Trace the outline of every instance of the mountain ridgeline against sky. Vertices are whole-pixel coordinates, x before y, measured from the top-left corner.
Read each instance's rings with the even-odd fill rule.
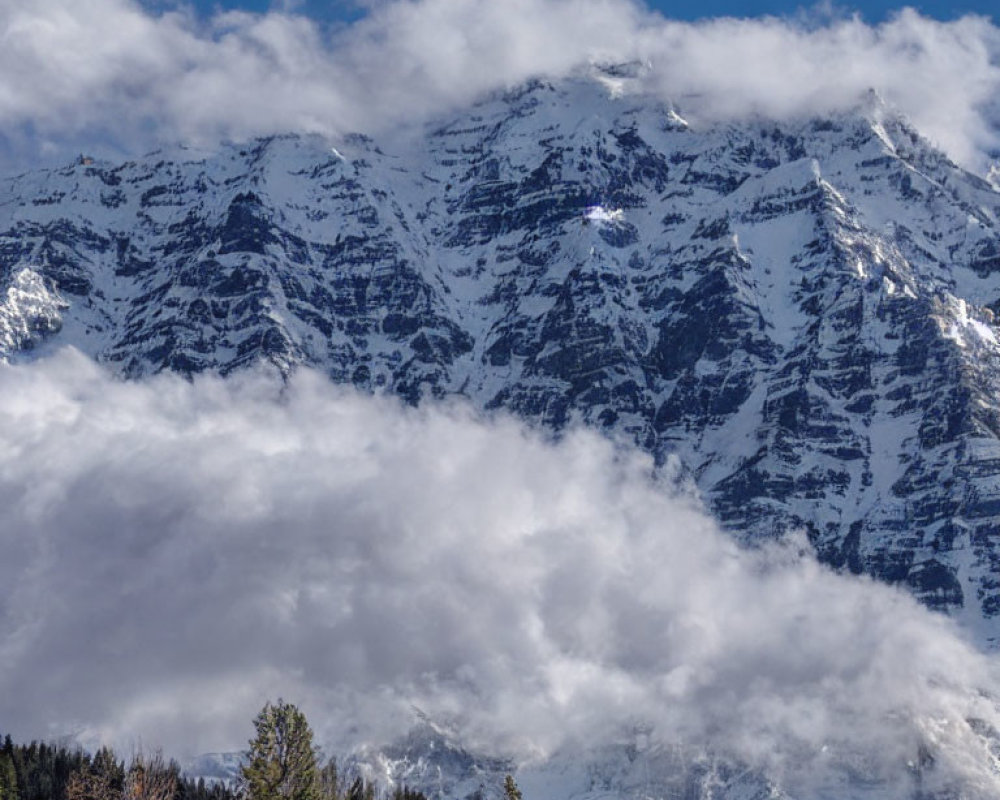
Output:
[[[276,137],[202,153],[180,150],[118,165],[82,158],[61,170],[25,173],[0,185],[0,354],[12,362],[54,346],[73,345],[130,378],[163,371],[229,373],[265,359],[284,371],[308,363],[340,382],[400,395],[409,402],[459,393],[483,409],[504,409],[555,430],[579,421],[632,439],[661,461],[676,456],[723,525],[747,541],[766,540],[803,527],[824,562],[905,586],[927,605],[956,614],[983,644],[1000,642],[1000,336],[1000,192],[947,159],[873,95],[850,113],[778,123],[762,119],[708,126],[688,125],[679,110],[628,92],[629,68],[611,68],[555,84],[537,80],[431,124],[381,138]]]

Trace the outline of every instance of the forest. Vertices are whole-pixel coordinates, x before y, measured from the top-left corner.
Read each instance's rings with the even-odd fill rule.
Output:
[[[161,752],[134,752],[126,761],[107,745],[90,754],[77,745],[33,741],[29,744],[15,744],[10,735],[5,735],[0,753],[0,800],[428,800],[424,794],[402,785],[381,787],[357,774],[343,780],[334,758],[321,762],[319,751],[313,744],[312,733],[303,713],[291,704],[280,700],[265,705],[254,721],[255,733],[237,779],[231,783],[186,776],[176,761],[166,759]],[[508,800],[520,800],[520,793],[509,775],[504,789]]]

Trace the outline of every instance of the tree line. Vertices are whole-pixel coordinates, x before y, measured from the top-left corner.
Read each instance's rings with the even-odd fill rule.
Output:
[[[197,780],[184,776],[175,760],[166,761],[159,752],[149,756],[137,751],[128,763],[117,756],[111,748],[103,747],[92,755],[77,747],[33,741],[28,745],[16,744],[6,735],[0,748],[0,800],[237,800],[236,792],[222,784],[207,785],[203,779]]]
[[[385,793],[360,775],[347,782],[341,778],[335,758],[321,764],[310,727],[300,709],[279,699],[276,703],[267,703],[254,720],[255,734],[234,785],[185,777],[176,761],[165,759],[161,752],[133,754],[127,763],[106,746],[92,755],[77,747],[36,742],[17,746],[7,734],[0,749],[0,800],[427,800],[425,795],[402,784]],[[521,793],[510,774],[505,779],[504,800],[522,800]]]

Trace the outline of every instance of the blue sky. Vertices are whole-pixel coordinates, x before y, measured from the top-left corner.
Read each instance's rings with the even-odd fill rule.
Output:
[[[648,2],[647,6],[671,18],[690,20],[718,16],[754,17],[767,14],[778,15],[792,15],[804,4],[795,0],[660,0]],[[967,13],[976,13],[997,18],[997,0],[919,0],[908,4],[925,15],[944,20],[952,19]],[[293,4],[299,12],[314,18],[333,21],[351,20],[359,15],[358,4],[348,0],[303,0]],[[868,22],[880,22],[901,7],[901,3],[890,0],[865,0],[859,3],[834,3],[835,7],[847,13],[858,12]],[[205,14],[217,8],[265,11],[282,3],[269,0],[195,0],[194,5]]]

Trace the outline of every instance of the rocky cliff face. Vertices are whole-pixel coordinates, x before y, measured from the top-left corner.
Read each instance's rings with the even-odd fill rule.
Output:
[[[993,312],[1000,309],[1000,192],[949,161],[872,96],[849,114],[797,121],[690,126],[673,109],[628,92],[628,70],[610,69],[557,84],[536,81],[427,126],[374,140],[356,135],[333,143],[291,135],[200,153],[155,154],[123,165],[82,161],[65,169],[25,174],[0,183],[0,353],[10,361],[55,345],[73,344],[128,377],[167,370],[229,372],[263,359],[286,371],[304,362],[364,389],[395,392],[409,402],[458,393],[486,409],[502,408],[554,429],[579,421],[627,436],[662,460],[675,454],[725,526],[750,541],[802,526],[826,562],[906,586],[928,605],[955,613],[986,643],[1000,640],[1000,346]]]

